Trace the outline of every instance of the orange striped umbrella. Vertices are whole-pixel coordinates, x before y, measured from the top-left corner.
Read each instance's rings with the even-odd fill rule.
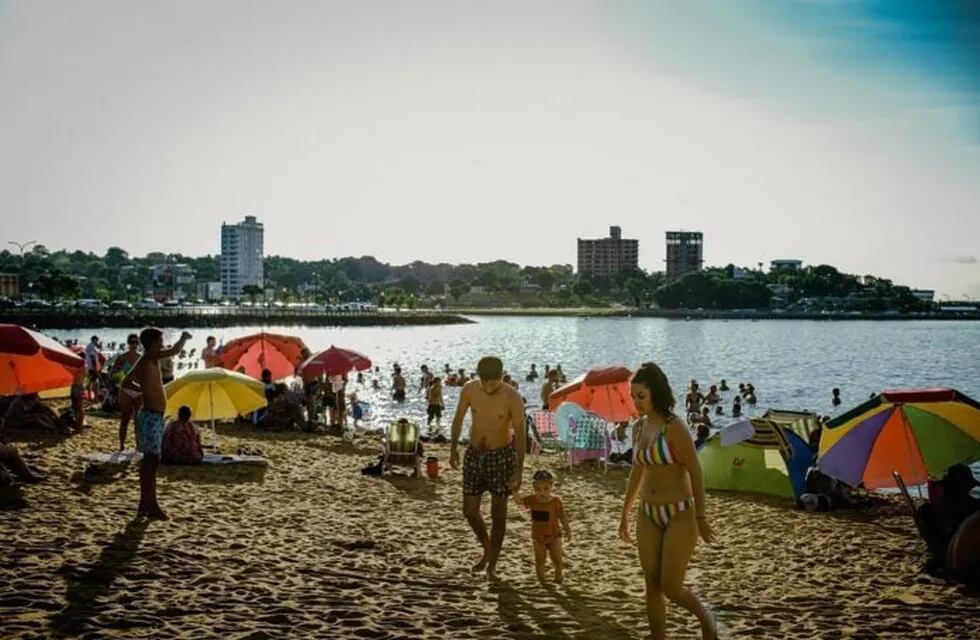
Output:
[[[77,372],[84,367],[84,360],[53,339],[15,324],[0,324],[0,395],[12,395],[20,393],[33,393],[70,386],[73,382]]]

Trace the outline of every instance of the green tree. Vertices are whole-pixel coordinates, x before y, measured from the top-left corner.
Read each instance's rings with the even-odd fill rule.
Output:
[[[573,292],[578,296],[583,297],[591,295],[593,291],[593,284],[587,279],[582,278],[576,282],[573,287]]]
[[[242,289],[243,294],[249,297],[251,303],[254,305],[256,301],[256,297],[262,294],[263,292],[262,288],[256,285],[245,285]]]

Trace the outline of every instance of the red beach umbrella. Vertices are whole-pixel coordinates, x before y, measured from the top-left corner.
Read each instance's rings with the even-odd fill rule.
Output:
[[[302,362],[302,353],[307,348],[304,342],[297,337],[262,332],[232,340],[225,344],[219,357],[219,366],[234,371],[244,368],[244,374],[259,380],[263,369],[269,369],[274,380],[285,378],[294,375],[296,366]]]
[[[549,396],[549,408],[553,409],[563,402],[573,402],[587,411],[598,415],[612,422],[620,422],[629,420],[637,415],[630,391],[630,382],[633,372],[626,367],[616,366],[604,368],[593,369],[556,390]]]
[[[70,350],[53,339],[15,324],[0,324],[0,395],[13,395],[19,393],[33,393],[70,386],[77,372],[84,367],[84,360]]]
[[[311,357],[300,366],[300,374],[305,379],[313,379],[324,375],[329,376],[343,375],[352,371],[362,371],[368,369],[372,366],[371,360],[364,355],[354,351],[331,346],[330,348]]]

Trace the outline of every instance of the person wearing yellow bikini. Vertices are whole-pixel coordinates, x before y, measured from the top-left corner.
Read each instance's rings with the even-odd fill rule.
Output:
[[[705,496],[700,465],[691,435],[685,423],[673,413],[675,400],[666,376],[655,363],[644,363],[632,377],[631,394],[640,417],[634,428],[634,460],[622,513],[619,534],[624,542],[631,543],[630,518],[639,497],[636,534],[640,562],[646,578],[646,605],[652,637],[658,640],[666,638],[665,597],[695,615],[700,623],[703,639],[710,640],[717,638],[717,628],[713,617],[697,597],[683,585],[687,564],[695,548],[699,534],[710,545],[715,539],[705,515]]]

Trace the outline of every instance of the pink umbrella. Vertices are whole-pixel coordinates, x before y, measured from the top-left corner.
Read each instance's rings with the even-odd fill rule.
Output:
[[[334,376],[346,374],[352,371],[361,371],[371,368],[372,364],[371,360],[362,354],[354,351],[331,346],[330,348],[312,356],[300,365],[299,372],[304,379],[312,379],[324,376]]]

